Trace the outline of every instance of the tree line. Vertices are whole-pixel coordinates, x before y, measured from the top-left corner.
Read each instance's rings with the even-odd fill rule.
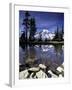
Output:
[[[31,17],[30,13],[27,11],[25,13],[25,17],[22,24],[24,26],[24,30],[25,29],[20,38],[20,41],[21,43],[31,41],[35,41],[35,40],[34,36],[37,30],[36,27],[36,22],[34,17]],[[55,31],[55,35],[53,39],[55,41],[63,41],[63,37],[64,33],[63,27],[62,26],[62,30],[59,31],[59,29],[57,25],[57,30]],[[39,40],[40,41],[42,41],[41,36]],[[47,41],[47,40],[46,39],[46,41]]]

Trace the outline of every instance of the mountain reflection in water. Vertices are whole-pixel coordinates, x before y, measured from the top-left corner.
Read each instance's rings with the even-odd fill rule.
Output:
[[[23,50],[20,46],[19,49],[19,61],[20,65],[24,65],[24,68],[22,69],[25,69],[29,67],[29,68],[32,67],[38,66],[39,64],[43,64],[50,67],[56,68],[61,65],[64,61],[64,45],[32,45],[30,46],[29,45],[25,46],[25,47]],[[28,65],[28,67],[25,66]]]

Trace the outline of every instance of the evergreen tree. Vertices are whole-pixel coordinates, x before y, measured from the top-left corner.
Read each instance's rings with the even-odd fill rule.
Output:
[[[63,26],[60,31],[58,28],[58,26],[56,32],[55,30],[55,35],[54,40],[58,41],[62,41],[63,40],[63,36],[64,32],[63,31]]]
[[[29,20],[30,15],[28,11],[26,11],[25,14],[25,19],[23,20],[23,24],[25,27],[25,34],[26,40],[29,39],[29,35],[28,34],[30,26],[30,18]]]
[[[63,27],[61,27],[61,29],[59,33],[59,40],[62,41],[63,39]]]
[[[36,27],[35,20],[36,19],[32,18],[30,20],[30,40],[34,40],[34,36],[36,31]]]
[[[57,25],[57,30],[55,31],[55,35],[54,40],[58,40],[59,36],[58,27]]]

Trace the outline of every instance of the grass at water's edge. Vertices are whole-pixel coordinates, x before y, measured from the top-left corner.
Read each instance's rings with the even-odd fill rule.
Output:
[[[25,41],[21,43],[23,44],[64,44],[64,41],[27,41],[25,42]]]

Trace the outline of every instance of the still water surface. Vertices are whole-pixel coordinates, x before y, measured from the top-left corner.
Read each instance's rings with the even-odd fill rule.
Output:
[[[24,69],[26,69],[26,64],[28,69],[29,66],[29,68],[32,67],[38,66],[39,64],[43,64],[52,68],[56,68],[61,65],[64,61],[64,45],[31,45],[33,46],[26,45],[28,46],[24,46],[26,47],[24,48],[19,47],[19,62],[20,64],[25,66]]]

